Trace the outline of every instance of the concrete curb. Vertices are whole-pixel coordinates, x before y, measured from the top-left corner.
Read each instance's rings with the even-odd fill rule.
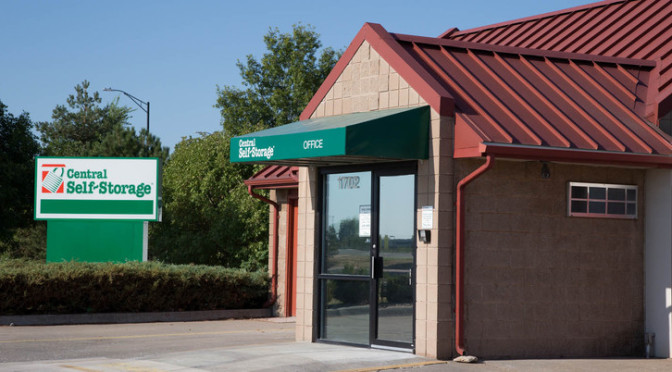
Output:
[[[40,315],[18,315],[0,316],[0,325],[28,326],[55,325],[98,324],[131,323],[172,322],[180,322],[214,320],[254,318],[264,318],[272,316],[271,308],[263,309],[220,310],[202,311],[168,312],[133,313],[114,313],[70,314]]]

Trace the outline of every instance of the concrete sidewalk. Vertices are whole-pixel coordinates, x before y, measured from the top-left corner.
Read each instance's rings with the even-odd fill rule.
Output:
[[[216,321],[206,322],[28,327],[0,327],[0,371],[90,372],[153,371],[354,371],[360,372],[390,370],[419,372],[462,371],[672,371],[672,360],[637,359],[529,360],[490,361],[472,364],[463,364],[433,360],[406,353],[319,343],[294,343],[294,323],[282,318],[269,319]]]
[[[440,363],[414,356],[410,354],[379,350],[347,347],[336,345],[301,343],[284,343],[279,344],[223,348],[213,348],[204,350],[174,353],[137,358],[89,358],[0,364],[0,371],[32,372],[36,371],[51,372],[93,371],[108,372],[133,371],[181,371],[185,372],[200,371],[306,371],[311,372],[334,371],[361,371],[414,366],[418,367],[430,363]]]
[[[403,353],[316,343],[282,343],[280,344],[221,348],[168,354],[146,358],[121,359],[117,358],[87,358],[83,359],[0,364],[0,371],[32,372],[37,371],[51,372],[94,371],[105,372],[150,371],[154,372],[171,371],[189,372],[218,371],[299,371],[316,372],[329,371],[352,372],[366,372],[390,370],[412,372],[512,371],[532,372],[599,371],[611,372],[642,371],[672,371],[672,360],[604,359],[530,360],[488,361],[470,364],[430,360]]]

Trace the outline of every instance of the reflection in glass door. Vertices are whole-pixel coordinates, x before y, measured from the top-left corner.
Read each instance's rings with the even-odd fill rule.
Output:
[[[325,176],[325,200],[322,245],[321,289],[322,305],[321,338],[332,341],[362,344],[369,344],[371,266],[370,261],[371,239],[371,172],[329,174]]]
[[[396,167],[392,169],[382,169],[362,172],[328,173],[324,175],[321,259],[318,277],[320,292],[320,339],[337,342],[411,349],[413,344],[414,294],[413,278],[415,245],[415,167]]]
[[[413,340],[414,295],[413,290],[413,276],[415,241],[415,226],[414,222],[415,212],[415,179],[414,175],[379,176],[377,240],[377,264],[381,266],[377,274],[376,303],[377,301],[376,316],[377,322],[375,343],[388,346],[410,347]]]

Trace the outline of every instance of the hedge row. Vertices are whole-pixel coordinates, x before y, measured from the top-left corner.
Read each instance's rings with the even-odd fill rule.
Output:
[[[176,311],[261,308],[268,296],[268,278],[266,273],[197,265],[168,265],[155,262],[113,264],[109,263],[82,263],[74,262],[45,264],[40,262],[19,260],[0,260],[0,315],[27,314],[67,314],[78,313]]]

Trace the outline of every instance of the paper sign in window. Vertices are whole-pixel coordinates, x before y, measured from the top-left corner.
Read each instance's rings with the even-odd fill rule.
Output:
[[[359,205],[359,237],[371,237],[371,205]]]

